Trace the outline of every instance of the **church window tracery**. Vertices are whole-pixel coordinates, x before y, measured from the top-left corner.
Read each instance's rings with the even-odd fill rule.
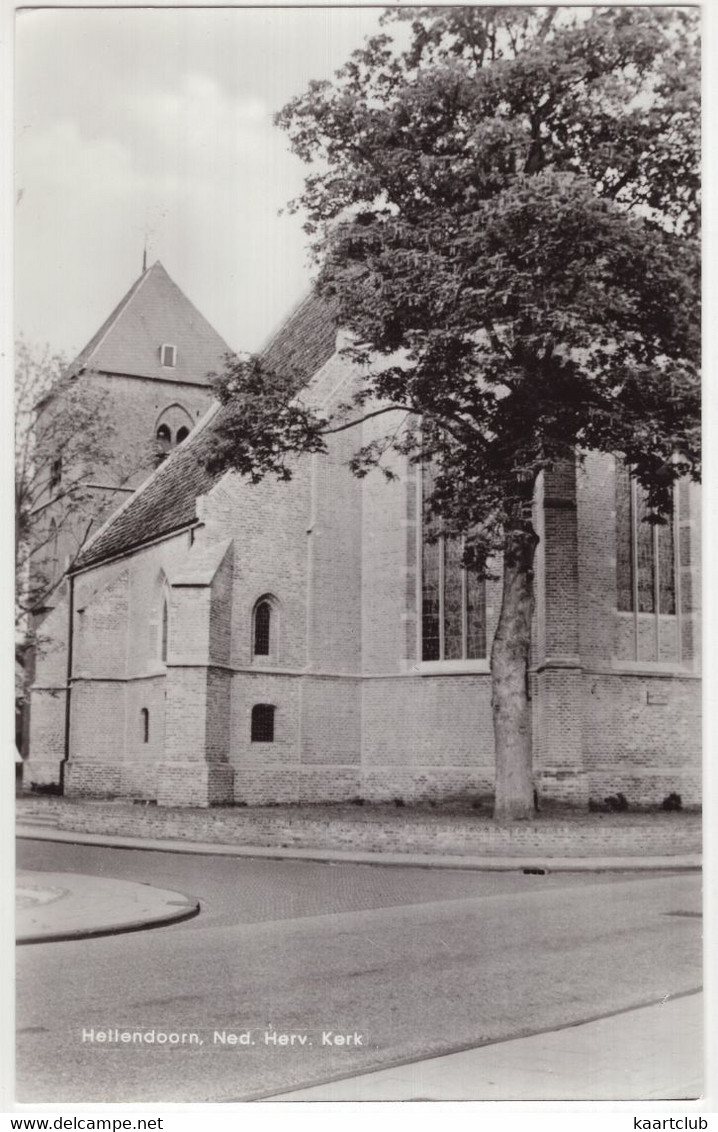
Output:
[[[157,463],[162,462],[173,448],[187,439],[193,426],[193,421],[191,415],[185,407],[177,402],[165,407],[156,420],[154,433],[157,447]]]
[[[622,461],[617,461],[616,471],[617,585],[618,610],[642,613],[672,614],[676,612],[675,530],[676,518],[675,500],[672,514],[665,523],[660,524],[648,522],[649,512],[644,489],[631,477],[628,469]]]
[[[422,529],[421,573],[422,577],[422,660],[429,661],[484,659],[487,654],[486,627],[486,590],[485,581],[462,567],[463,539],[443,536],[438,521],[430,516],[425,502]],[[423,501],[429,498],[432,488],[431,468],[424,467],[422,477]]]

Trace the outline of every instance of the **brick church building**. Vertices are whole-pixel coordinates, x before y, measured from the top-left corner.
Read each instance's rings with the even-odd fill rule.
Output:
[[[494,778],[489,655],[501,599],[500,581],[480,582],[462,572],[458,547],[422,539],[422,473],[396,456],[396,480],[352,477],[346,463],[359,444],[371,441],[374,421],[332,437],[329,455],[298,457],[293,481],[251,484],[235,473],[210,475],[203,462],[223,409],[212,403],[206,373],[220,368],[221,340],[178,301],[152,301],[150,318],[140,299],[175,287],[157,264],[135,286],[95,354],[124,413],[127,441],[145,428],[172,451],[81,550],[43,627],[52,645],[39,656],[32,696],[29,785],[62,784],[65,794],[149,799],[163,805],[456,798],[491,793]],[[536,558],[536,607],[530,680],[535,781],[540,798],[581,804],[621,792],[632,804],[655,804],[677,792],[686,806],[700,800],[700,705],[697,582],[699,505],[694,485],[679,484],[672,523],[658,528],[642,522],[642,495],[612,458],[590,454],[583,466],[563,465],[544,475],[536,494],[534,522],[541,539]],[[264,348],[268,365],[301,375],[315,404],[328,410],[345,399],[356,373],[338,351],[341,338],[319,300],[310,295]]]

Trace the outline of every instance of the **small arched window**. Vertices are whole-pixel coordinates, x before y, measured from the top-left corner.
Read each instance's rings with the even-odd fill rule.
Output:
[[[265,600],[259,602],[255,610],[254,633],[254,656],[268,656],[270,652],[271,604]]]
[[[167,663],[168,643],[168,630],[169,626],[168,621],[169,620],[167,599],[165,598],[163,602],[162,609],[161,636],[161,659],[163,663]]]
[[[158,426],[156,433],[156,440],[163,450],[167,450],[171,445],[172,439],[171,432],[167,424],[163,423]]]
[[[179,444],[185,440],[189,434],[189,428],[183,426],[178,429],[176,436],[176,443]]]
[[[149,743],[149,710],[146,708],[142,708],[140,713],[141,717],[142,738],[144,743]]]
[[[252,707],[251,726],[251,742],[274,742],[274,723],[275,709],[274,705],[264,704],[257,704]]]

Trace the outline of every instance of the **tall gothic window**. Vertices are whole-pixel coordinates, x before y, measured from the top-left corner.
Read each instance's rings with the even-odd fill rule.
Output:
[[[268,656],[270,652],[270,641],[271,607],[269,601],[260,601],[255,610],[254,629],[254,655],[259,656]]]
[[[676,609],[675,546],[675,513],[671,514],[664,525],[647,522],[648,511],[644,489],[632,478],[625,463],[616,460],[617,602],[619,611],[661,614],[674,614]]]
[[[163,663],[167,663],[168,645],[168,604],[165,597],[162,606],[161,639],[161,659]]]
[[[430,517],[425,501],[422,529],[422,660],[427,661],[481,659],[487,656],[485,582],[472,573],[462,568],[463,543],[461,539],[443,537],[436,521]],[[432,489],[431,469],[424,467],[422,476],[423,500],[428,500]],[[438,533],[437,541],[430,541],[430,537]]]

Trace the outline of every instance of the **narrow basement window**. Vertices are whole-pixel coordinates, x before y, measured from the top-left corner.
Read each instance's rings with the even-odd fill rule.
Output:
[[[251,742],[274,742],[274,722],[275,706],[266,704],[257,704],[252,707],[251,728]]]

